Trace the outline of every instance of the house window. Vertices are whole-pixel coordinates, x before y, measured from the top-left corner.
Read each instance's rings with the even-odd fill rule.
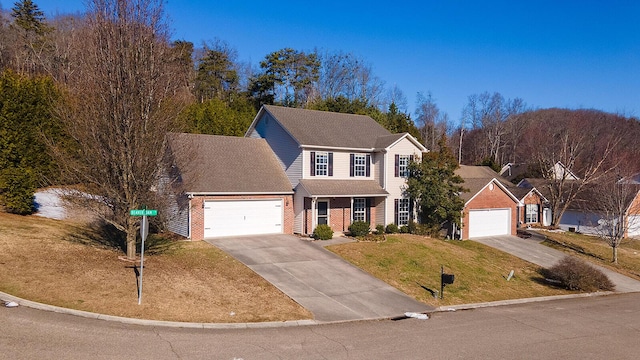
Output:
[[[363,177],[366,176],[366,156],[364,155],[360,155],[356,154],[355,156],[354,154],[354,175]]]
[[[315,157],[315,175],[318,176],[327,176],[328,174],[328,153],[324,152],[316,152]]]
[[[411,160],[412,156],[404,155],[396,155],[395,158],[396,162],[395,167],[395,176],[398,177],[404,177],[404,178],[408,177],[409,173],[409,164]]]
[[[526,204],[525,211],[525,223],[538,223],[539,221],[539,206],[536,204]]]
[[[410,209],[409,199],[398,199],[397,214],[397,225],[400,226],[408,225],[409,221]]]
[[[353,201],[353,221],[367,221],[366,218],[366,199],[364,198],[355,198]]]

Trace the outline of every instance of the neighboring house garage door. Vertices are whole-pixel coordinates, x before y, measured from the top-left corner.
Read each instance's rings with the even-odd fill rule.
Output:
[[[469,238],[473,238],[489,236],[504,235],[510,235],[511,223],[511,214],[510,209],[488,209],[484,210],[469,210]]]
[[[226,201],[205,201],[204,212],[204,238],[230,236],[283,233],[283,216],[282,199],[275,199],[273,200],[248,200]]]
[[[640,215],[635,215],[627,217],[629,222],[628,225],[628,236],[631,237],[640,239]]]

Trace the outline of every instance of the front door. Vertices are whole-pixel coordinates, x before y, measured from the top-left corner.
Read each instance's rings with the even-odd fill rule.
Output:
[[[317,204],[317,223],[318,225],[323,224],[328,224],[328,201],[318,201]]]

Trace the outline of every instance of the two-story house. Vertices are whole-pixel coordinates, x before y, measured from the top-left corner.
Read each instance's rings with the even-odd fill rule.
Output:
[[[367,221],[373,229],[378,224],[386,225],[394,223],[400,226],[408,224],[410,217],[410,200],[403,195],[410,160],[419,158],[427,149],[408,133],[392,134],[369,116],[327,112],[266,105],[261,108],[247,132],[245,137],[265,139],[275,154],[287,176],[294,191],[293,208],[293,233],[310,234],[318,224],[329,224],[336,233],[346,231],[353,221]]]

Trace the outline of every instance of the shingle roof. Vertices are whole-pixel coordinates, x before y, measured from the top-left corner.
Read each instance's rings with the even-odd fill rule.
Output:
[[[168,135],[169,146],[186,191],[190,193],[292,193],[292,186],[275,155],[264,139],[258,139],[237,137],[195,134],[172,133]]]
[[[495,179],[503,185],[513,195],[517,197],[511,190],[514,190],[520,192],[515,186],[505,179],[499,176],[499,174],[487,166],[476,166],[460,165],[459,169],[454,172],[464,179],[463,187],[469,190],[469,192],[463,192],[460,196],[465,202],[469,200],[483,188],[493,179]],[[528,192],[531,189],[527,189]]]
[[[313,110],[283,107],[270,105],[264,105],[264,109],[275,117],[280,124],[293,136],[300,145],[346,148],[371,149],[376,147],[377,138],[391,135],[391,133],[369,116],[363,115],[347,114]]]
[[[321,180],[301,179],[300,184],[310,195],[317,196],[385,196],[389,194],[376,181],[372,180]]]

